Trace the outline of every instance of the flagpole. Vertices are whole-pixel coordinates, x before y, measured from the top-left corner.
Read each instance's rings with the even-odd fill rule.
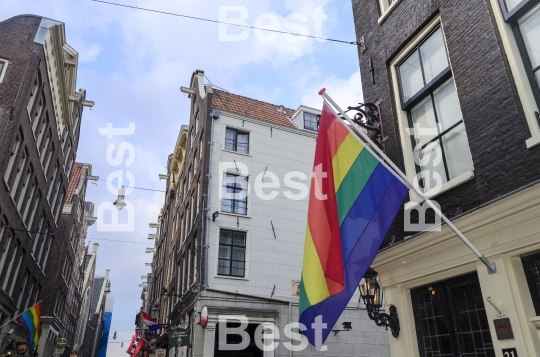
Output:
[[[8,322],[3,325],[0,326],[0,329],[7,325],[11,322],[19,317],[27,311],[33,307],[37,305],[43,301],[44,300],[42,300],[38,302],[32,306],[25,310],[23,312],[12,319],[8,321]]]
[[[409,188],[415,191],[417,195],[421,197],[434,211],[455,233],[472,251],[477,257],[487,268],[489,274],[493,274],[497,272],[496,266],[494,262],[491,262],[481,253],[474,246],[460,231],[440,210],[433,202],[420,191],[420,189],[415,187],[409,179],[380,149],[364,132],[358,129],[356,125],[327,93],[325,87],[319,91],[319,94],[336,109],[347,121],[356,134],[360,136],[362,140],[368,143],[373,150],[386,162]]]

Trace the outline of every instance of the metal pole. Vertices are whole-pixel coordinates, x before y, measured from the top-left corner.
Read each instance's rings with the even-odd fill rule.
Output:
[[[420,189],[415,187],[409,179],[371,140],[364,132],[358,129],[356,125],[328,94],[325,93],[324,87],[319,93],[326,101],[339,111],[339,112],[348,122],[356,134],[360,136],[363,141],[369,144],[371,150],[373,150],[392,168],[394,172],[408,188],[414,190],[428,205],[455,233],[473,252],[477,257],[487,267],[489,275],[497,272],[496,265],[485,258],[459,230],[439,209],[435,204],[420,191]]]

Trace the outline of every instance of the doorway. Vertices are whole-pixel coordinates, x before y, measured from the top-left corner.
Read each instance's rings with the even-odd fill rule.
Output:
[[[411,290],[411,295],[420,355],[424,357],[495,357],[494,349],[480,286],[477,274],[473,273],[469,275],[428,285]]]

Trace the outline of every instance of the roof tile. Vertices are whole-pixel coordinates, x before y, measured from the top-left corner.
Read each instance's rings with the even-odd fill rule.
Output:
[[[81,176],[83,165],[82,163],[75,163],[73,168],[72,171],[68,187],[68,189],[66,197],[66,202],[71,202],[73,198],[73,196],[77,187]]]
[[[281,106],[234,94],[213,88],[213,97],[212,101],[213,107],[224,111],[255,119],[268,122],[274,124],[292,128],[296,128],[289,118],[292,116],[295,110]]]

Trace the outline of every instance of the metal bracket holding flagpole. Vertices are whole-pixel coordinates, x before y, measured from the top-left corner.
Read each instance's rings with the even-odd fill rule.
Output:
[[[497,272],[496,265],[494,262],[490,262],[485,256],[476,249],[472,244],[460,231],[440,210],[433,202],[420,191],[420,189],[415,187],[409,179],[381,150],[363,131],[358,129],[356,125],[328,94],[326,94],[326,89],[324,88],[319,91],[319,93],[322,97],[337,110],[350,125],[352,129],[363,141],[369,144],[370,148],[374,151],[390,166],[403,182],[428,204],[434,211],[455,233],[472,251],[477,257],[487,268],[489,274],[493,274]]]

